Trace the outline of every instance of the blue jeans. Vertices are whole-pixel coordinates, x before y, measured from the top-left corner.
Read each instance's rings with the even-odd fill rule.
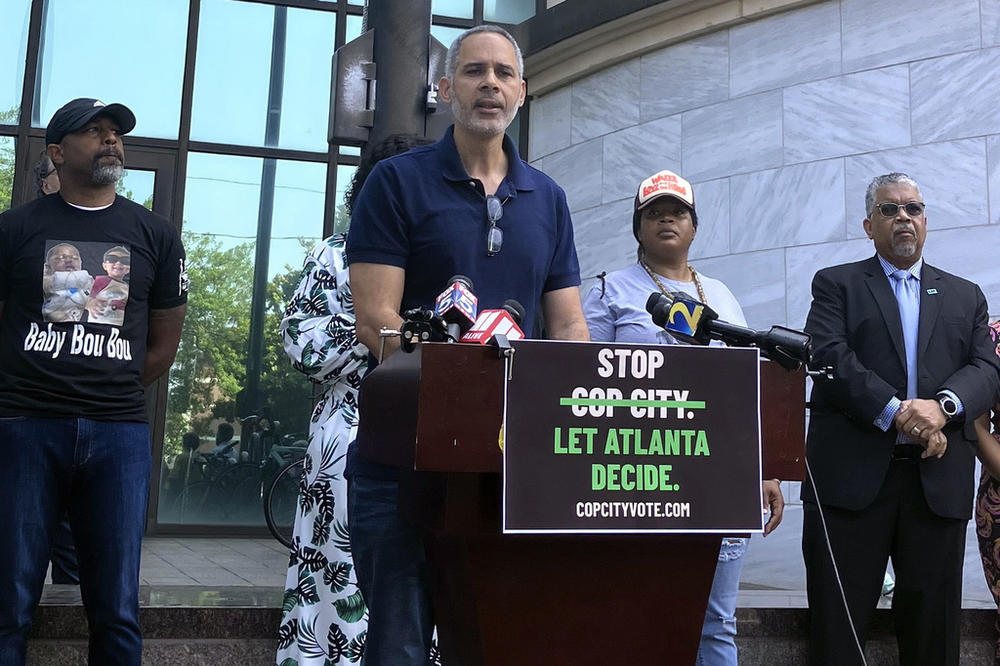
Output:
[[[747,539],[727,538],[723,539],[705,616],[696,664],[700,666],[738,666],[738,656],[735,638],[737,632],[735,615],[740,578],[744,560],[743,556],[747,547]]]
[[[362,666],[424,666],[429,663],[428,657],[433,631],[432,611],[427,588],[427,569],[421,530],[400,520],[398,510],[399,482],[353,474],[348,478],[348,516],[352,554],[359,587],[369,610],[367,635]]]
[[[81,418],[44,418],[14,417],[0,420],[0,556],[0,666],[21,666],[25,662],[26,636],[42,590],[54,534],[63,511],[67,508],[78,555],[81,592],[89,624],[89,664],[139,666],[141,658],[141,638],[138,621],[138,588],[141,545],[151,465],[149,429],[144,423],[94,421]]]
[[[69,521],[68,512],[64,512],[57,526],[52,538],[52,547],[50,558],[52,565],[52,583],[57,584],[79,585],[79,579],[78,564]]]

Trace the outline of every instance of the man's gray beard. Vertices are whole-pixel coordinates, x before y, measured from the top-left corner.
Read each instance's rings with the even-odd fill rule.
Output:
[[[916,242],[911,240],[901,240],[893,243],[893,250],[897,256],[907,258],[916,253]]]
[[[94,168],[92,176],[94,184],[99,185],[108,185],[116,183],[123,176],[123,168],[120,164],[116,165],[105,165],[97,164]]]
[[[502,129],[499,131],[491,127],[477,126],[470,122],[466,122],[462,115],[462,110],[461,105],[456,96],[453,96],[450,106],[454,122],[472,133],[485,137],[492,137],[503,134],[513,121],[514,117],[513,114],[509,119],[504,118],[505,123]]]

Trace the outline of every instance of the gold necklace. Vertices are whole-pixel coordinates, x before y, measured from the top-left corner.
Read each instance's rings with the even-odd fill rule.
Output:
[[[644,260],[640,260],[640,264],[665,296],[672,299],[670,292],[665,287],[654,272],[646,263]],[[687,267],[690,272],[692,279],[695,284],[698,295],[701,302],[707,306],[707,299],[698,274],[692,266],[688,265]]]

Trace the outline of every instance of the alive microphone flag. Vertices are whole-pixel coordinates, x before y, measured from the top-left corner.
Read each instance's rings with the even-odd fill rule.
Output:
[[[437,298],[435,304],[435,313],[441,317],[449,324],[453,324],[459,326],[459,335],[473,325],[477,317],[477,308],[478,300],[472,291],[471,281],[466,276],[456,275],[449,280],[449,285]]]
[[[525,337],[522,331],[515,320],[506,309],[489,309],[481,312],[472,328],[462,335],[460,342],[472,343],[484,345],[495,335],[504,335],[509,340],[519,340]]]

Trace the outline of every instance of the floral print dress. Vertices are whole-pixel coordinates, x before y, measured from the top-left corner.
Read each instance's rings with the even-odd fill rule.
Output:
[[[983,465],[981,472],[975,507],[975,516],[979,548],[984,574],[989,588],[996,602],[1000,605],[1000,481],[991,475]],[[1000,356],[1000,321],[990,323],[990,334]],[[993,422],[994,428],[993,436],[999,440],[1000,427],[998,409],[994,408]],[[1000,639],[995,649],[994,664],[1000,664]],[[1000,613],[994,623],[1000,636]]]
[[[367,349],[357,340],[353,305],[344,253],[345,236],[340,234],[321,241],[306,258],[300,283],[288,306],[280,326],[284,347],[295,368],[324,389],[312,413],[307,453],[294,526],[293,541],[283,600],[276,665],[283,666],[343,666],[360,663],[366,635],[367,613],[353,569],[347,523],[346,482],[343,475],[352,428],[357,422],[357,391],[367,363]]]

